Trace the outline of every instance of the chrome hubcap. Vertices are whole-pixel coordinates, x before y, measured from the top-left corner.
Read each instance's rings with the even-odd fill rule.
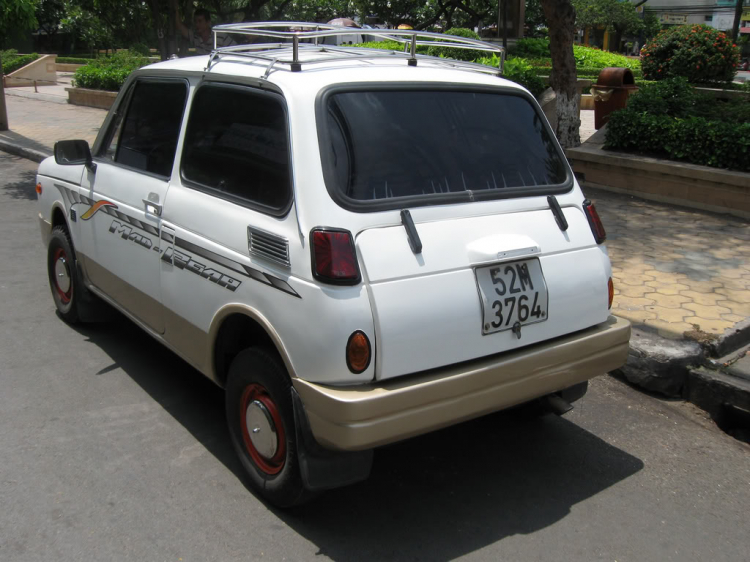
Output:
[[[278,449],[278,438],[276,428],[270,413],[264,404],[257,400],[253,400],[249,405],[245,413],[246,419],[246,423],[250,439],[257,452],[267,459],[273,458]]]
[[[65,258],[62,256],[58,258],[55,264],[55,274],[56,282],[59,288],[63,293],[67,293],[71,285],[71,280],[67,264]]]

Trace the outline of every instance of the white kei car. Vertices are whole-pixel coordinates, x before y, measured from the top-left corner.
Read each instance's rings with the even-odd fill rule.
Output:
[[[68,322],[90,319],[104,300],[226,390],[226,413],[232,440],[253,487],[270,502],[281,507],[297,504],[316,492],[368,477],[375,448],[531,400],[561,414],[586,392],[588,379],[621,366],[627,358],[630,325],[610,314],[613,290],[605,233],[593,205],[586,200],[537,102],[525,89],[500,77],[501,69],[416,54],[417,47],[428,42],[489,51],[501,50],[483,42],[411,31],[382,31],[382,37],[404,41],[405,52],[319,45],[318,40],[348,31],[318,24],[261,24],[218,25],[214,32],[254,36],[257,42],[216,49],[211,55],[163,62],[135,71],[123,87],[92,148],[84,141],[60,141],[38,170],[39,225],[48,253],[49,282],[59,315]]]

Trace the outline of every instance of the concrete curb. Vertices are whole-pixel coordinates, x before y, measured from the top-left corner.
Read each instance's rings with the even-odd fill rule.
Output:
[[[689,371],[693,367],[698,367],[705,363],[704,349],[699,343],[687,340],[669,340],[651,332],[634,327],[631,334],[629,355],[626,364],[619,370],[628,381],[650,391],[658,392],[671,397],[683,397]]]
[[[16,145],[16,144],[0,139],[0,150],[18,156],[40,163],[41,162],[48,157],[52,156],[52,153],[45,153],[37,150]]]
[[[726,331],[717,340],[707,343],[705,346],[707,353],[710,357],[721,357],[727,355],[744,346],[750,344],[750,317],[735,325],[735,327]]]

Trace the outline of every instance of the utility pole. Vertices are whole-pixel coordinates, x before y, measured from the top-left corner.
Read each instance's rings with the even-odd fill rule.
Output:
[[[732,37],[734,42],[736,43],[738,39],[739,35],[739,30],[742,12],[743,12],[743,0],[736,0],[735,13],[732,32]]]
[[[4,82],[2,80],[3,76],[2,64],[2,60],[0,57],[0,131],[5,131],[9,129],[8,122],[5,100],[4,86]]]

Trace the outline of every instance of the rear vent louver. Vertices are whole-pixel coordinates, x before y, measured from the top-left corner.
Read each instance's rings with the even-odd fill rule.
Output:
[[[288,241],[283,237],[260,230],[252,227],[248,227],[248,243],[249,253],[256,256],[268,259],[274,262],[288,267],[290,266]]]

